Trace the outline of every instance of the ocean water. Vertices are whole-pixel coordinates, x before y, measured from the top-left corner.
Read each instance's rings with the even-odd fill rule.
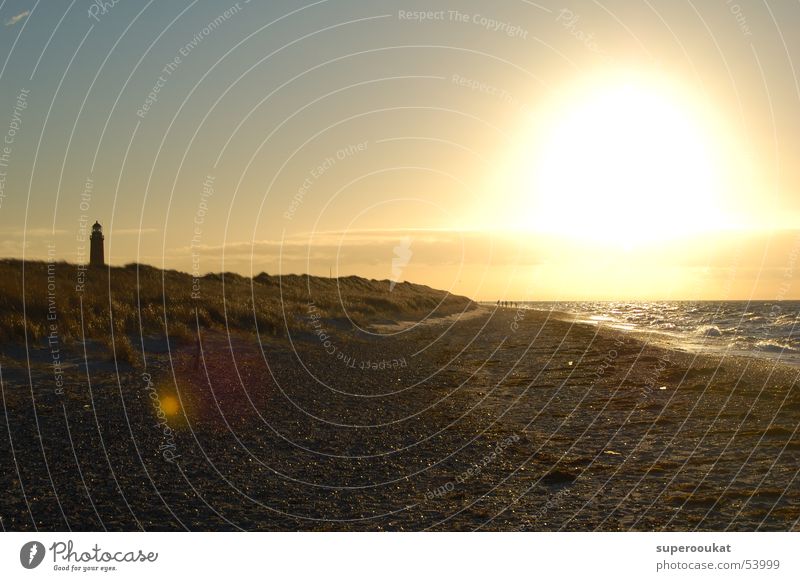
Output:
[[[788,364],[800,366],[800,301],[744,301],[700,302],[677,301],[673,302],[535,302],[519,303],[532,309],[573,313],[583,322],[647,334],[648,340],[690,351],[752,356],[775,359]]]

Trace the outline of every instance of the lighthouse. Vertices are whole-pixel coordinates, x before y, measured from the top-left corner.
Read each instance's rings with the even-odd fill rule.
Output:
[[[96,221],[92,228],[92,232],[90,238],[90,266],[95,267],[100,267],[105,266],[104,255],[104,237],[102,231],[102,226]]]

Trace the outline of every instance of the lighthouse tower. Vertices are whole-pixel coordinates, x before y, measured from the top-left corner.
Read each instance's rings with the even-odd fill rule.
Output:
[[[92,228],[92,232],[90,238],[90,266],[97,267],[105,266],[104,255],[104,236],[102,232],[102,226],[96,221]]]

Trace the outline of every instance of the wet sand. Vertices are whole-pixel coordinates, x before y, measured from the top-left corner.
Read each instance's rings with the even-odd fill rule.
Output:
[[[45,356],[32,360],[30,384],[24,357],[3,355],[3,412],[0,416],[0,456],[3,465],[0,513],[4,530],[525,530],[800,530],[800,398],[797,382],[800,370],[753,358],[699,356],[650,345],[634,336],[536,312],[482,308],[479,313],[457,320],[354,331],[340,322],[325,322],[287,340],[206,332],[199,361],[193,346],[148,353],[147,368],[112,365],[89,353],[88,373],[82,356],[66,361],[64,394],[58,393]]]

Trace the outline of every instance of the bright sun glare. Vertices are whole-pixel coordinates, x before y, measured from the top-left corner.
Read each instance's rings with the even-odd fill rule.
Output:
[[[630,247],[641,243],[656,242],[721,225],[720,198],[722,186],[718,156],[708,123],[684,97],[662,83],[626,79],[587,87],[557,104],[535,131],[534,143],[525,147],[528,160],[524,188],[525,228]],[[530,163],[532,148],[535,152]]]

